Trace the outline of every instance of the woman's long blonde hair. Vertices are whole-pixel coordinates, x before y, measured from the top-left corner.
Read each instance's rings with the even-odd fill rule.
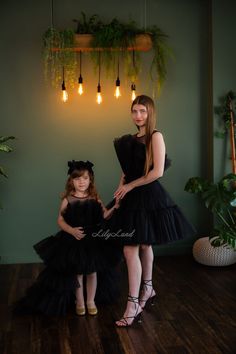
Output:
[[[144,174],[147,175],[153,163],[153,158],[152,145],[151,141],[152,139],[152,135],[155,129],[156,122],[154,101],[148,96],[144,95],[141,95],[136,97],[131,106],[131,112],[135,104],[140,104],[146,107],[148,115],[146,124],[145,129],[145,134],[146,154],[146,159],[144,169]]]

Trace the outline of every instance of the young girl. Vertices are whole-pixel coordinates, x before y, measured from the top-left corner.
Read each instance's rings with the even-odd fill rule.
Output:
[[[62,230],[55,235],[48,237],[34,246],[35,250],[44,262],[46,266],[37,279],[34,285],[27,291],[27,295],[16,305],[16,312],[40,312],[49,315],[65,315],[73,297],[75,294],[76,304],[76,311],[77,315],[85,315],[86,309],[90,315],[96,315],[98,311],[95,302],[95,297],[97,286],[97,272],[106,273],[110,271],[117,263],[119,259],[119,252],[111,249],[109,245],[102,240],[93,236],[99,231],[103,218],[109,218],[115,209],[119,207],[117,202],[111,209],[107,210],[99,198],[94,183],[93,163],[87,161],[73,161],[68,162],[69,169],[68,171],[69,177],[66,184],[66,188],[59,211],[58,220],[58,224]],[[106,298],[110,296],[107,293],[108,289],[114,301],[114,284],[110,275],[107,279],[110,283],[104,282],[106,289],[100,289],[100,293],[106,293]],[[86,308],[84,297],[84,282],[86,285]]]
[[[170,163],[166,156],[164,140],[162,134],[155,129],[155,110],[153,101],[149,96],[141,95],[134,100],[131,107],[131,114],[133,122],[138,130],[137,134],[129,134],[115,140],[114,145],[122,170],[122,174],[119,186],[114,195],[116,199],[121,200],[120,207],[107,223],[112,231],[122,229],[123,232],[132,234],[132,237],[123,238],[124,254],[128,269],[129,291],[127,306],[123,316],[116,324],[120,327],[130,326],[134,320],[139,318],[147,302],[154,300],[156,293],[152,285],[153,250],[151,245],[168,243],[194,234],[195,230],[188,222],[178,207],[160,184],[159,179]]]

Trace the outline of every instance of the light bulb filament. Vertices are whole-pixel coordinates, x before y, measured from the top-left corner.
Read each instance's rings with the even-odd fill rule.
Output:
[[[63,90],[62,93],[62,101],[64,102],[68,101],[68,94],[66,90]]]
[[[62,88],[62,101],[65,102],[68,100],[68,93],[67,93],[64,80],[63,79]]]
[[[97,95],[97,103],[100,104],[101,104],[102,100],[102,97],[101,92],[98,92]]]
[[[131,92],[132,90],[131,97],[132,101],[134,101],[136,97],[136,88],[135,84],[132,84],[131,87]]]
[[[81,95],[83,94],[83,84],[81,83],[79,83],[78,90],[78,94]]]
[[[118,86],[116,86],[115,93],[115,97],[118,98],[121,96],[120,89],[120,87]]]

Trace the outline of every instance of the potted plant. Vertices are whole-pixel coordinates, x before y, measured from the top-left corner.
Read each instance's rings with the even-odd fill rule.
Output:
[[[235,121],[235,116],[233,104],[236,94],[230,91],[220,99],[221,106],[215,107],[215,113],[221,118],[221,122],[224,126],[223,131],[214,133],[216,137],[227,138],[229,133],[231,149],[232,172],[224,176],[218,183],[214,183],[199,177],[194,177],[189,179],[185,186],[185,191],[198,195],[203,201],[205,205],[213,214],[215,218],[215,222],[216,226],[209,237],[203,237],[196,241],[193,247],[193,254],[195,259],[201,263],[209,265],[228,265],[236,262],[236,175],[235,150],[235,135],[234,131]]]
[[[118,56],[123,58],[124,62],[126,76],[130,78],[132,81],[136,79],[141,69],[139,51],[153,49],[153,56],[150,68],[150,76],[157,84],[158,92],[166,78],[167,71],[166,67],[168,58],[171,54],[171,51],[167,44],[167,36],[161,29],[156,26],[147,27],[146,30],[137,26],[135,22],[131,21],[127,23],[120,22],[115,17],[110,23],[104,23],[96,14],[87,19],[86,15],[82,11],[81,20],[74,20],[77,24],[76,32],[70,29],[61,31],[54,28],[50,28],[43,34],[43,46],[45,70],[46,77],[49,78],[54,86],[58,87],[62,80],[62,67],[65,68],[67,84],[73,87],[77,76],[77,60],[76,51],[90,51],[96,68],[98,65],[98,51],[102,52],[102,62],[106,67],[108,74],[114,74]]]
[[[15,137],[13,136],[0,136],[0,152],[3,152],[8,153],[12,151],[13,150],[10,146],[5,143],[10,140],[15,139]],[[0,166],[0,175],[5,177],[6,179],[8,176],[4,170],[2,166]],[[0,207],[1,209],[1,204]]]
[[[214,214],[216,226],[212,231],[212,234],[208,237],[201,237],[194,243],[193,250],[193,255],[196,261],[205,265],[218,266],[224,266],[234,264],[236,261],[236,175],[231,173],[222,178],[218,183],[214,183],[199,177],[193,177],[188,180],[185,186],[185,191],[198,195],[203,201],[207,209],[208,209]]]
[[[236,93],[231,90],[225,95],[220,98],[220,105],[216,107],[215,106],[215,111],[216,115],[220,118],[219,124],[220,122],[220,131],[215,132],[215,137],[220,138],[227,138],[228,134],[230,136],[231,156],[232,171],[235,175],[236,173],[236,159],[235,154],[236,156],[235,145],[235,113],[234,108],[236,101]]]

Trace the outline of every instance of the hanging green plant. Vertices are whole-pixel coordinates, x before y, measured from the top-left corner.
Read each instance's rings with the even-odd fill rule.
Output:
[[[61,84],[62,74],[61,66],[65,65],[66,81],[70,86],[74,86],[77,76],[76,51],[83,50],[85,51],[90,50],[95,69],[98,67],[98,56],[96,51],[102,51],[101,59],[108,75],[114,77],[116,70],[118,57],[123,59],[125,75],[132,81],[135,81],[140,73],[141,69],[141,65],[140,56],[138,52],[143,47],[137,47],[137,37],[143,34],[150,39],[153,52],[153,57],[150,69],[150,77],[156,84],[157,91],[159,92],[167,76],[167,62],[172,53],[167,43],[168,37],[158,26],[151,26],[146,29],[138,27],[134,21],[124,23],[115,18],[109,23],[103,23],[97,14],[93,15],[88,19],[82,11],[80,20],[72,20],[78,24],[75,32],[72,30],[58,31],[52,28],[45,32],[44,37],[44,50],[45,72],[46,77],[51,79],[53,84],[58,87]],[[75,36],[81,35],[85,36],[89,34],[92,35],[92,40],[89,36],[89,48],[85,46],[80,48],[76,47]]]
[[[14,149],[7,144],[6,143],[7,141],[15,139],[15,137],[13,136],[0,136],[0,152],[9,153]],[[2,176],[6,178],[8,178],[8,176],[6,172],[5,171],[1,165],[0,168],[0,176]],[[1,203],[0,205],[0,209],[2,209]]]
[[[67,49],[74,47],[74,31],[69,29],[61,31],[59,31],[54,28],[50,28],[43,34],[43,45],[44,67],[45,78],[50,80],[53,87],[59,87],[62,82],[62,73],[63,65],[65,70],[66,80],[70,87],[74,87],[76,82],[77,70],[77,63],[76,52]]]
[[[220,98],[220,105],[215,107],[215,113],[220,119],[219,123],[220,127],[221,130],[215,132],[215,136],[219,138],[224,138],[228,131],[229,131],[231,123],[231,111],[230,104],[228,103],[232,102],[232,111],[234,119],[235,119],[236,101],[236,93],[232,91],[229,91],[228,93]]]

